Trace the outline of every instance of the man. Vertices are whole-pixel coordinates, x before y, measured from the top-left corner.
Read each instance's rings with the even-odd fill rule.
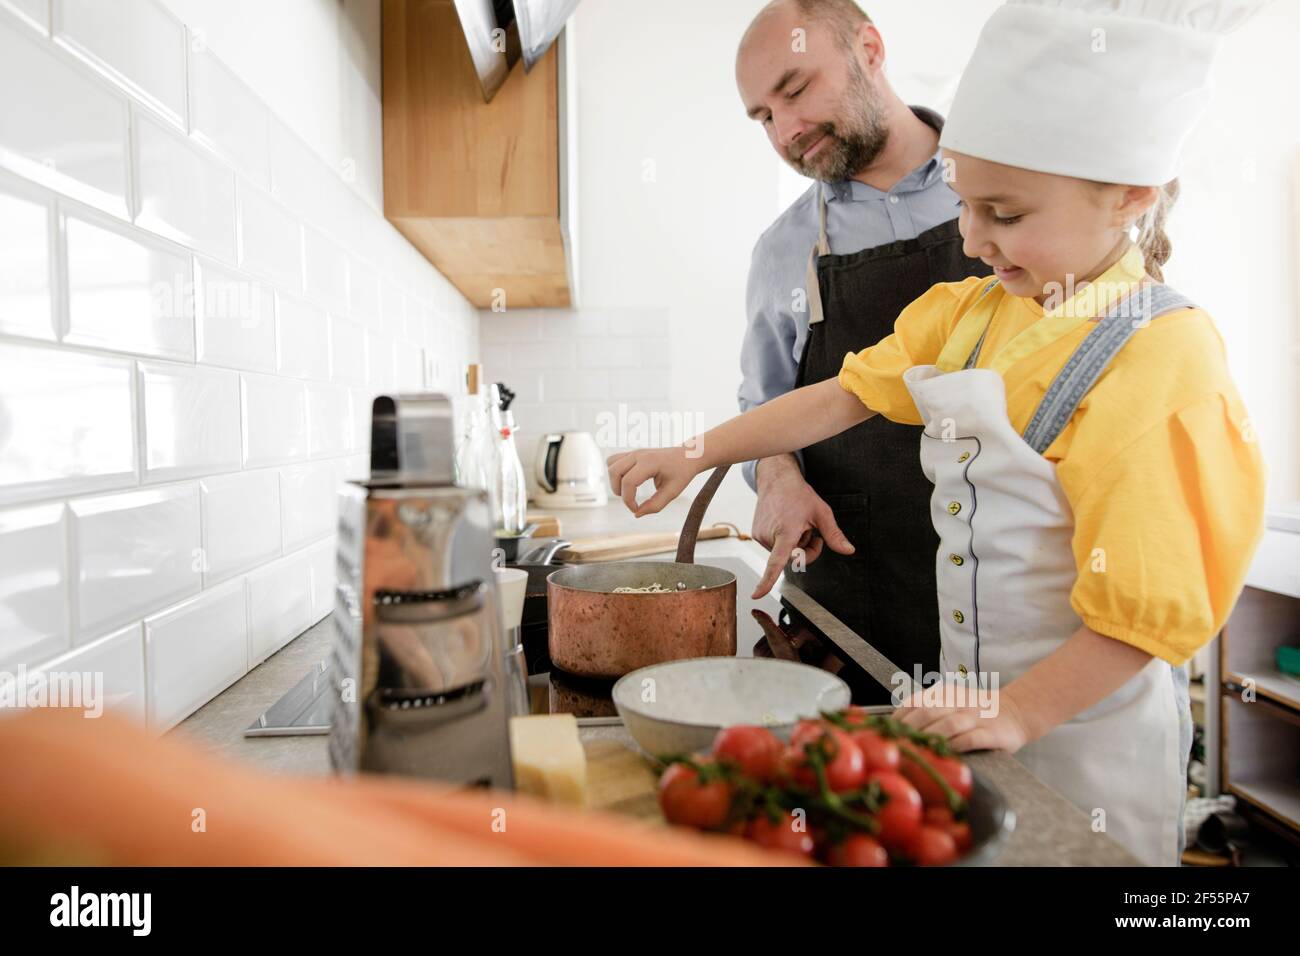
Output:
[[[757,15],[742,39],[735,64],[738,88],[749,116],[763,125],[775,150],[792,168],[816,181],[760,238],[754,250],[747,290],[748,324],[741,355],[743,379],[738,396],[742,412],[797,387],[837,375],[846,352],[862,349],[888,335],[900,310],[934,284],[989,273],[987,265],[964,256],[957,226],[957,199],[945,181],[937,142],[943,119],[929,110],[905,106],[884,76],[885,45],[877,29],[852,0],[774,0]],[[920,430],[877,417],[801,453],[747,463],[744,476],[758,495],[752,534],[772,552],[759,591],[770,589],[795,549],[802,549],[805,569],[792,580],[904,670],[938,670],[939,642],[935,576],[936,537],[929,516],[931,487],[919,465]]]

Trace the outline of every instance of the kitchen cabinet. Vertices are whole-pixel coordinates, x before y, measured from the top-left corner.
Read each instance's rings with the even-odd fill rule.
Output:
[[[1242,813],[1262,826],[1300,845],[1300,680],[1279,670],[1276,650],[1282,646],[1300,647],[1300,515],[1286,513],[1270,515],[1269,526],[1247,584],[1221,635],[1219,646],[1219,767],[1223,791],[1235,795]]]
[[[520,60],[490,103],[485,103],[453,0],[383,0],[382,17],[384,202],[386,218],[479,309],[572,306],[571,265],[574,255],[568,184],[572,176],[570,50],[564,33],[527,75]]]

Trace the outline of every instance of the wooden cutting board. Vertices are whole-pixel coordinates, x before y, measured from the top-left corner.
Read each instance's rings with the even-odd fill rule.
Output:
[[[560,551],[556,558],[562,562],[577,564],[621,560],[635,557],[676,551],[680,534],[673,532],[599,536],[573,540],[569,547]],[[700,530],[697,540],[719,539],[731,536],[734,530],[729,525],[715,525]]]
[[[587,758],[588,789],[589,807],[660,825],[666,825],[658,805],[657,796],[657,779],[648,762],[634,749],[617,739],[588,739],[582,742]]]
[[[562,533],[560,519],[555,515],[532,512],[526,512],[525,523],[538,525],[533,533],[533,537],[560,537]]]

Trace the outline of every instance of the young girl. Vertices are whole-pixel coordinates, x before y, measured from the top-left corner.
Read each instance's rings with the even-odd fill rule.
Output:
[[[1206,78],[1218,36],[1249,15],[1251,4],[1189,0],[1014,0],[998,10],[982,32],[941,137],[967,253],[995,267],[995,276],[935,286],[898,316],[893,335],[845,360],[839,378],[799,389],[721,425],[681,448],[636,451],[610,458],[610,485],[638,515],[658,511],[704,469],[799,450],[876,415],[924,426],[920,460],[932,483],[944,678],[996,690],[996,708],[926,706],[918,696],[898,710],[907,724],[947,735],[958,750],[1006,749],[1092,817],[1094,829],[1115,838],[1148,865],[1178,863],[1191,731],[1184,663],[1217,633],[1237,596],[1263,525],[1264,479],[1260,455],[1211,318],[1159,281],[1170,249],[1162,229],[1180,147],[1208,95]],[[638,508],[635,490],[648,479],[657,491]]]

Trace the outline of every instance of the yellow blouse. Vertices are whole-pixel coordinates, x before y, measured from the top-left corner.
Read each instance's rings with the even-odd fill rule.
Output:
[[[1072,607],[1088,627],[1178,665],[1217,634],[1238,595],[1263,528],[1265,476],[1261,453],[1246,411],[1228,372],[1223,342],[1207,313],[1196,308],[1164,314],[1136,332],[1081,403],[1069,424],[1044,454],[1053,463],[1075,519],[1073,548],[1078,574],[1071,596]],[[987,325],[977,366],[1003,375],[1011,424],[1022,433],[1051,382],[1093,325],[1088,321],[1146,271],[1135,247],[1088,287],[1046,312],[1034,299],[1012,296],[997,287],[979,302],[989,278],[935,285],[900,313],[892,335],[857,354],[847,354],[838,381],[872,409],[899,423],[923,424],[901,377],[913,365],[934,364],[947,371],[961,368]]]

